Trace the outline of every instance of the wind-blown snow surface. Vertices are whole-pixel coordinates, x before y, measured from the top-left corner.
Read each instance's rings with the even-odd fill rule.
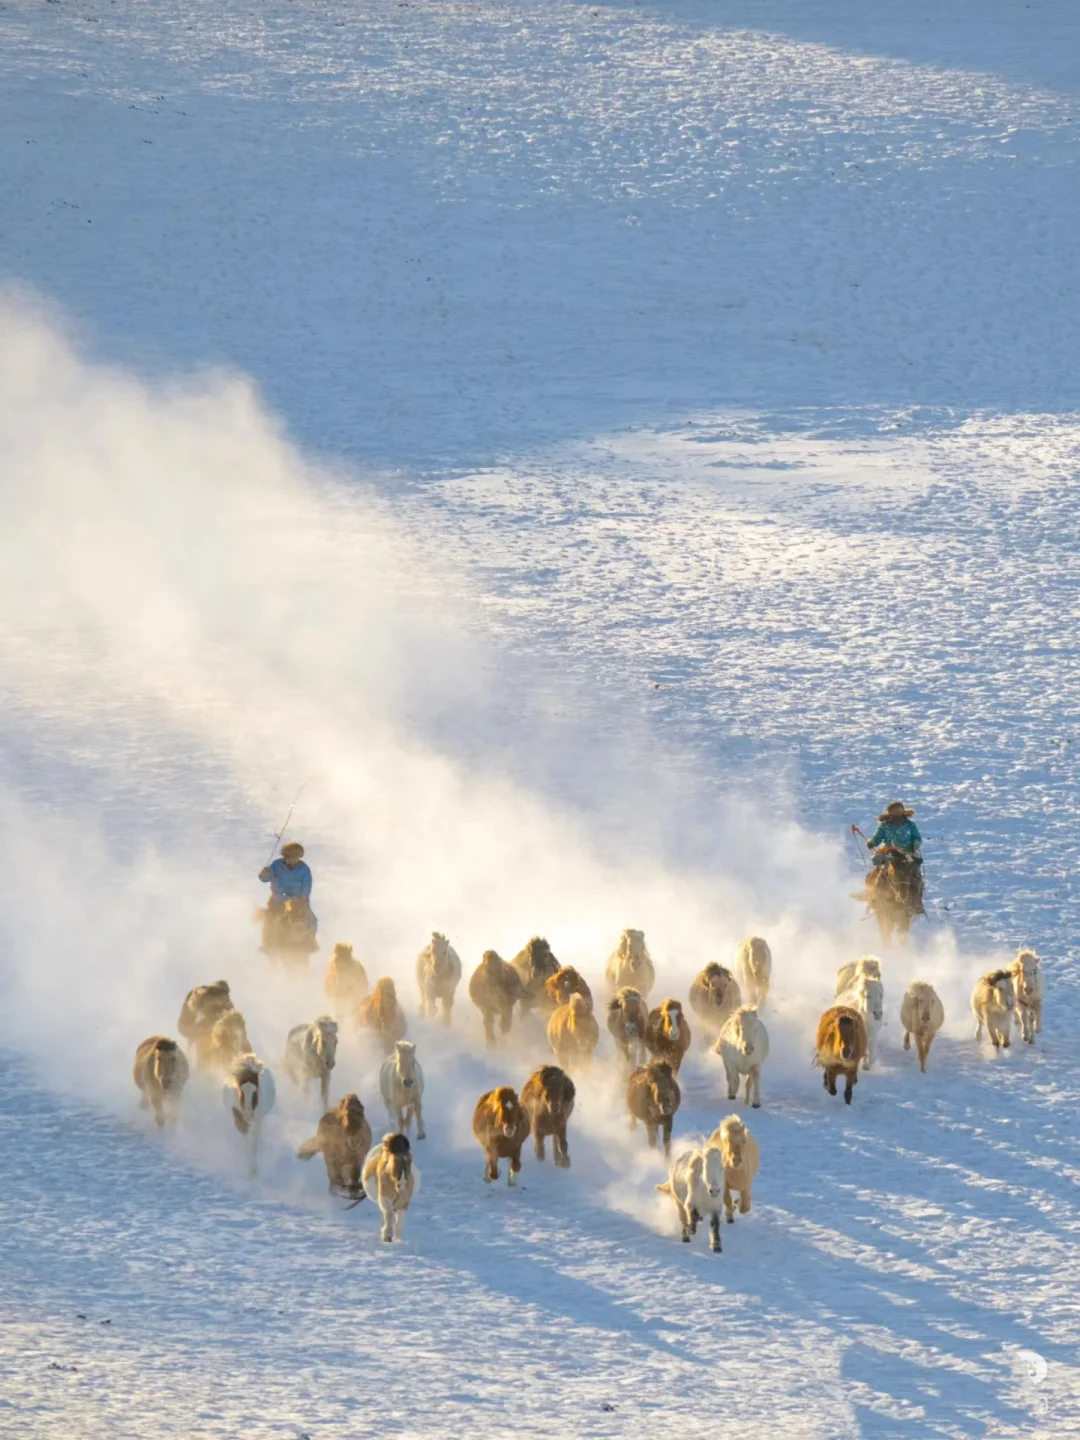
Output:
[[[1078,20],[1069,6],[783,4],[713,6],[83,4],[0,9],[0,268],[17,285],[0,307],[0,776],[4,823],[0,1426],[20,1435],[1066,1435],[1080,1426],[1076,995],[1077,497],[1075,191]],[[663,1168],[625,1128],[618,1082],[606,1065],[582,1081],[567,1174],[527,1161],[520,1191],[485,1187],[468,1120],[477,1095],[544,1058],[541,1032],[489,1058],[463,991],[450,1035],[417,1022],[411,960],[433,926],[448,930],[470,970],[486,945],[509,956],[536,930],[593,980],[625,924],[643,925],[671,994],[753,928],[770,936],[777,966],[754,1214],[725,1229],[723,1258],[679,1245],[656,1185]],[[259,1182],[249,1183],[214,1087],[194,1081],[180,1134],[162,1142],[136,1110],[128,1065],[140,1038],[171,1029],[188,986],[227,974],[261,1054],[277,1063],[288,1027],[324,1008],[319,985],[268,974],[249,920],[258,868],[298,786],[310,775],[291,830],[309,845],[324,943],[349,937],[373,973],[396,975],[428,1075],[430,1132],[404,1246],[380,1246],[370,1205],[345,1213],[292,1153],[316,1115],[281,1079]],[[843,829],[897,792],[914,798],[927,839],[933,916],[906,953],[887,955],[883,1067],[860,1082],[851,1111],[824,1096],[808,1048],[837,964],[875,945],[848,896],[858,877]],[[966,1005],[973,977],[1024,942],[1044,953],[1051,1004],[1039,1046],[989,1060],[974,1047]],[[950,1017],[925,1079],[898,1047],[898,998],[915,973],[938,983]],[[694,1053],[678,1133],[707,1132],[729,1110],[708,1057]],[[336,1081],[361,1092],[379,1132],[375,1053],[350,1035]]]

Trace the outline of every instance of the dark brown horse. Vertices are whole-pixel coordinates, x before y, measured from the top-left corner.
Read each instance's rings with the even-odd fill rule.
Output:
[[[906,944],[912,920],[923,911],[920,891],[918,866],[902,852],[889,848],[887,862],[872,869],[866,880],[866,903],[877,920],[883,944],[889,946],[895,934],[901,945]]]

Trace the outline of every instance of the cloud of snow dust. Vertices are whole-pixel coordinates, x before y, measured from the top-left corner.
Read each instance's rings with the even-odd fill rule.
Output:
[[[218,372],[151,384],[85,359],[59,322],[21,296],[0,300],[0,723],[4,738],[0,785],[6,813],[0,856],[7,880],[2,927],[6,1042],[33,1056],[64,1054],[69,1062],[55,1079],[127,1116],[134,1103],[128,1068],[136,1044],[149,1033],[173,1034],[182,997],[193,984],[228,977],[258,1051],[277,1063],[288,1027],[325,1009],[318,974],[300,982],[271,971],[258,949],[252,910],[265,896],[255,877],[298,789],[307,782],[288,833],[306,843],[324,954],[337,938],[352,941],[372,976],[394,975],[411,1018],[416,1011],[413,959],[433,927],[449,933],[469,974],[488,946],[510,958],[532,933],[545,933],[562,961],[577,964],[602,994],[602,966],[626,924],[644,928],[661,973],[660,992],[685,996],[692,975],[710,958],[729,960],[741,934],[767,933],[782,977],[774,1017],[797,1038],[799,1072],[837,963],[874,945],[852,922],[844,857],[790,820],[768,827],[734,807],[705,806],[652,739],[633,732],[598,741],[577,718],[550,720],[550,679],[539,685],[486,634],[461,544],[425,514],[423,495],[398,500],[298,454],[244,378]],[[462,987],[453,1033],[416,1025],[430,1074],[447,1079],[442,1102],[456,1142],[467,1146],[472,1099],[501,1063],[472,1057],[480,1026]],[[521,755],[536,746],[549,770],[610,775],[609,800],[593,813],[521,777]],[[377,1057],[360,1047],[346,1052],[339,1076],[373,1103]],[[617,1125],[590,1104],[596,1135],[627,1144],[616,1094]],[[446,1098],[461,1074],[469,1077],[469,1104]],[[290,1140],[310,1125],[310,1108],[290,1124]],[[787,1062],[774,1038],[774,1073]]]

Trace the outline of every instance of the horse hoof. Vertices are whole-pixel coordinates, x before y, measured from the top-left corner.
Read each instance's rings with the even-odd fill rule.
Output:
[[[726,1217],[726,1221],[729,1225],[734,1223],[734,1216],[730,1215]]]
[[[761,1101],[756,1101],[752,1103],[751,1108],[756,1109],[761,1108]]]
[[[684,1234],[680,1237],[683,1243],[690,1243],[690,1237],[688,1234]]]

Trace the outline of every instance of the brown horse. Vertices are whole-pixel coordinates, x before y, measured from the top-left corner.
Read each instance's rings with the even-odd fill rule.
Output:
[[[522,993],[519,1003],[519,1012],[523,1019],[537,1006],[548,1017],[558,1006],[547,994],[546,983],[549,978],[557,974],[561,967],[546,939],[533,936],[511,962],[522,982]]]
[[[364,1199],[361,1177],[362,1167],[371,1147],[372,1133],[361,1102],[354,1092],[345,1096],[334,1109],[326,1112],[319,1121],[316,1135],[297,1149],[297,1158],[307,1160],[321,1153],[326,1167],[330,1193],[341,1193],[356,1201]]]
[[[486,1153],[485,1181],[490,1182],[499,1180],[499,1158],[509,1158],[508,1185],[514,1186],[521,1167],[521,1149],[530,1132],[530,1119],[512,1086],[501,1086],[482,1095],[476,1106],[473,1118],[473,1134]]]
[[[521,978],[515,968],[501,959],[497,952],[488,949],[484,954],[480,964],[474,972],[469,983],[469,997],[482,1014],[486,1045],[493,1046],[496,1042],[495,1021],[499,1021],[501,1034],[505,1036],[510,1031],[514,1005],[521,1000],[523,989]]]
[[[550,1135],[553,1140],[555,1165],[562,1168],[570,1168],[566,1131],[568,1121],[574,1109],[576,1093],[574,1083],[562,1069],[553,1065],[545,1065],[535,1072],[526,1083],[521,1093],[521,1103],[530,1120],[536,1156],[540,1161],[545,1159],[545,1137]]]
[[[837,1093],[837,1078],[842,1074],[845,1078],[844,1101],[850,1106],[854,1086],[857,1082],[860,1063],[867,1053],[867,1039],[862,1015],[856,1009],[844,1006],[833,1006],[822,1015],[816,1034],[814,1062],[822,1067],[824,1088],[834,1097]]]
[[[262,920],[262,939],[261,948],[271,959],[290,966],[307,968],[309,955],[318,949],[314,928],[311,921],[308,901],[301,897],[290,897],[279,907],[272,904],[256,911],[256,918]]]
[[[572,994],[580,994],[588,1004],[589,1010],[593,1008],[592,994],[588,985],[575,967],[567,965],[562,967],[545,981],[545,992],[549,1003],[553,1003],[556,1009],[568,1004]]]
[[[389,1055],[394,1049],[396,1042],[404,1039],[407,1032],[407,1021],[398,1001],[394,981],[389,977],[381,977],[376,983],[373,990],[357,1007],[357,1022],[359,1027],[372,1030],[379,1036],[385,1054]]]
[[[890,848],[888,860],[882,865],[874,867],[867,877],[865,895],[867,905],[877,919],[883,945],[890,945],[895,934],[901,945],[905,946],[913,918],[923,913],[918,884],[918,867],[900,851]]]

